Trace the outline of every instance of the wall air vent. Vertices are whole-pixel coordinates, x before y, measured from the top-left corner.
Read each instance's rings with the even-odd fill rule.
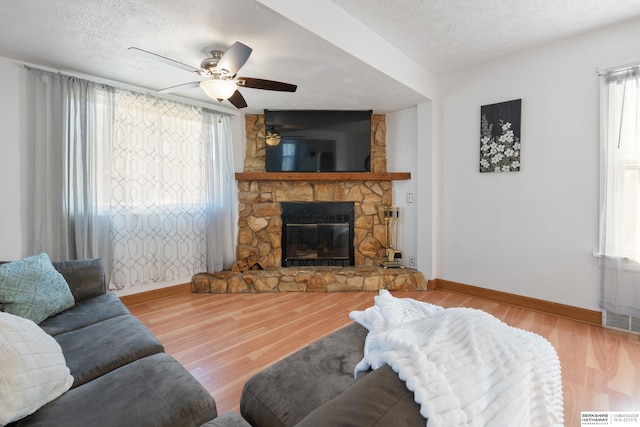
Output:
[[[602,313],[602,325],[609,328],[621,330],[632,333],[640,335],[640,318],[609,312],[605,310]]]

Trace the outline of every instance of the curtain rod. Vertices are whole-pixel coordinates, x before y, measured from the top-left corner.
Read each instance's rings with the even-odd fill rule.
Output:
[[[603,67],[599,67],[596,73],[600,76],[607,74],[608,72],[616,70],[616,71],[621,70],[619,71],[624,70],[640,66],[640,60],[634,60],[634,61],[622,64],[610,66]]]
[[[226,107],[220,107],[200,101],[185,98],[173,95],[159,93],[151,89],[124,83],[108,79],[70,71],[63,71],[55,69],[27,63],[22,63],[22,67],[29,70],[32,69],[42,71],[78,78],[99,84],[103,84],[152,96],[177,102],[214,111],[221,114],[235,118],[237,113],[228,112]],[[220,110],[224,108],[226,110]]]

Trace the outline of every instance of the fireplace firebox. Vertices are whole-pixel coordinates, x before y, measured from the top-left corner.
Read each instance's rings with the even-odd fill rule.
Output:
[[[282,267],[299,266],[354,266],[354,233],[353,229],[354,207],[353,202],[307,202],[303,203],[283,202],[281,206],[282,210]]]

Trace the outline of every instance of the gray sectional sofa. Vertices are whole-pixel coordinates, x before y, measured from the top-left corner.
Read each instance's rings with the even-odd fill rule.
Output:
[[[161,343],[121,302],[116,295],[107,293],[103,262],[98,259],[52,263],[69,285],[75,305],[40,322],[39,326],[59,344],[73,379],[70,389],[32,414],[13,422],[9,426],[121,427],[168,426],[246,427],[389,426],[424,426],[426,421],[420,414],[412,393],[391,369],[387,367],[363,374],[356,380],[353,376],[355,365],[361,360],[367,331],[355,322],[298,351],[255,375],[245,384],[240,401],[241,415],[229,412],[218,417],[215,401],[205,388],[177,361],[165,353]]]
[[[41,322],[39,326],[56,340],[62,349],[67,365],[74,380],[71,389],[32,414],[8,425],[11,426],[79,426],[137,426],[248,426],[238,414],[227,414],[218,418],[215,401],[205,388],[177,361],[165,353],[162,345],[154,335],[128,311],[116,295],[107,293],[102,260],[76,261],[54,262],[54,266],[65,278],[76,302],[74,306]]]

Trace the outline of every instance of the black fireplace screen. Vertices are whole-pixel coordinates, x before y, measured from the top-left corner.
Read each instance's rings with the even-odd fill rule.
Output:
[[[353,203],[343,202],[311,202],[307,203],[282,203],[282,215],[283,223],[282,238],[283,258],[282,265],[286,267],[291,266],[349,266],[354,265],[353,243]]]

